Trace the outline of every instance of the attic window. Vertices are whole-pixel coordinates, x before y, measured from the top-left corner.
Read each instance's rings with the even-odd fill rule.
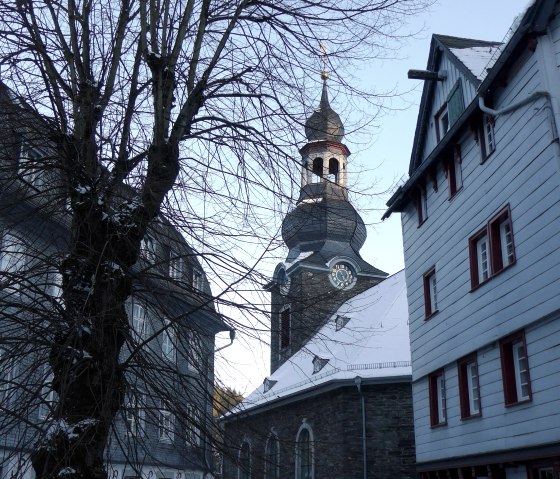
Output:
[[[345,327],[345,326],[348,322],[350,318],[345,316],[337,315],[335,319],[335,330],[338,331]]]
[[[329,359],[325,359],[318,356],[315,356],[312,362],[313,364],[313,374],[314,374],[320,371],[329,361]]]
[[[266,377],[263,383],[264,387],[264,393],[268,392],[277,382],[276,380],[272,380]]]
[[[447,102],[438,112],[435,117],[436,125],[436,134],[438,143],[444,137],[447,132],[449,128],[449,116]]]

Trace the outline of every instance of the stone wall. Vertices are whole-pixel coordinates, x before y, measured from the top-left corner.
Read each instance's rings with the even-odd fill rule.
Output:
[[[280,447],[280,479],[295,478],[295,461],[296,437],[304,421],[310,426],[314,437],[314,479],[363,479],[362,435],[361,426],[362,416],[359,390],[354,386],[347,386],[251,415],[226,421],[225,432],[227,450],[224,458],[223,479],[238,479],[237,459],[242,442],[247,440],[251,446],[251,479],[264,478],[264,455],[266,443],[271,434],[278,436]],[[414,456],[415,458],[411,389],[410,383],[394,383],[363,386],[366,408],[366,425],[368,478],[383,479],[411,479],[415,477]]]

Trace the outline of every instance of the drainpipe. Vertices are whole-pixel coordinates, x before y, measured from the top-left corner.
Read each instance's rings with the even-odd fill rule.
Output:
[[[204,443],[204,453],[203,453],[206,470],[203,474],[204,479],[213,479],[215,476],[212,471],[213,469],[210,465],[209,455],[211,451],[208,446],[208,439]],[[235,329],[230,329],[229,333],[230,339],[230,343],[229,343],[214,350],[214,354],[232,345],[234,341],[236,333]],[[206,374],[206,379],[205,379],[207,394],[205,394],[206,398],[206,403],[205,405],[207,410],[208,404],[208,374]],[[213,386],[212,388],[210,401],[214,400],[213,399]]]
[[[361,403],[362,421],[362,440],[363,462],[363,479],[367,479],[367,453],[366,430],[365,400],[362,389],[362,379],[360,376],[356,376],[354,380],[359,392],[360,396]]]
[[[512,112],[517,109],[542,97],[546,99],[549,112],[548,116],[552,135],[552,139],[551,143],[555,143],[555,155],[557,159],[560,159],[560,145],[557,126],[556,122],[551,93],[545,90],[539,90],[532,93],[525,98],[519,101],[498,110],[491,109],[484,104],[484,100],[482,96],[479,96],[479,108],[484,112],[495,117]]]

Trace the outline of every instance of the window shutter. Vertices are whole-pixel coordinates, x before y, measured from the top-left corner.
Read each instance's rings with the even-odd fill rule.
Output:
[[[450,127],[454,124],[464,110],[464,103],[462,87],[461,79],[459,78],[452,89],[447,98],[448,108],[449,123]]]

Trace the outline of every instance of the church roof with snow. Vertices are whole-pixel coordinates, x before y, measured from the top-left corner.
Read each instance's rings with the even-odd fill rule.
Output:
[[[405,275],[403,270],[344,303],[323,327],[313,337],[307,344],[264,381],[262,385],[231,412],[234,416],[283,402],[290,402],[347,384],[353,385],[356,377],[361,377],[364,383],[409,380],[411,375],[409,335]]]

